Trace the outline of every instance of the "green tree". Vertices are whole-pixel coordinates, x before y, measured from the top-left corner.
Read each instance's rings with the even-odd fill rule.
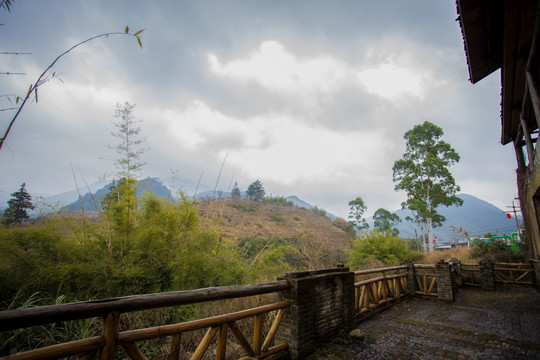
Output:
[[[357,198],[349,202],[350,211],[349,214],[349,221],[360,231],[368,229],[369,225],[363,217],[367,207],[364,203],[363,199],[361,197],[357,197]]]
[[[141,129],[136,124],[143,121],[136,120],[133,114],[135,105],[125,102],[122,106],[117,102],[114,116],[117,120],[112,123],[117,128],[116,132],[110,132],[113,136],[119,139],[119,144],[109,147],[117,152],[118,156],[115,161],[116,171],[117,178],[136,179],[145,163],[141,161],[140,157],[147,149],[140,146],[146,139],[140,135]]]
[[[30,196],[25,187],[25,183],[23,183],[18,191],[11,194],[11,198],[8,202],[8,208],[4,212],[2,222],[6,225],[14,223],[20,223],[24,220],[29,218],[27,211],[29,209],[33,209],[35,208],[32,202],[31,196]]]
[[[384,232],[389,231],[392,236],[399,236],[399,230],[394,226],[397,224],[402,222],[398,215],[394,214],[387,210],[383,208],[379,208],[374,214],[373,218],[374,220],[374,228],[378,229]]]
[[[129,248],[132,241],[132,235],[134,231],[136,218],[134,213],[137,208],[138,202],[135,189],[136,181],[135,179],[124,178],[117,182],[114,180],[109,189],[109,193],[103,197],[102,204],[103,212],[108,224],[112,224],[108,237],[108,241],[107,245],[110,255],[113,255],[113,247],[118,247],[120,256],[123,257]]]
[[[422,124],[414,126],[412,130],[407,131],[404,136],[406,140],[406,150],[402,158],[393,164],[393,179],[396,191],[402,190],[407,193],[407,200],[402,203],[403,208],[411,210],[418,225],[425,223],[425,227],[421,227],[423,234],[427,231],[430,251],[433,251],[433,227],[440,226],[445,218],[435,210],[440,206],[462,205],[462,200],[455,194],[460,190],[448,168],[461,160],[458,154],[449,144],[442,140],[443,130],[434,124],[427,121]]]
[[[235,182],[234,186],[231,191],[231,197],[234,199],[240,199],[241,197],[241,192],[239,187],[238,186],[237,182]]]
[[[246,195],[249,200],[259,201],[263,200],[266,194],[262,183],[258,180],[256,180],[256,181],[249,185],[248,189],[247,187]]]

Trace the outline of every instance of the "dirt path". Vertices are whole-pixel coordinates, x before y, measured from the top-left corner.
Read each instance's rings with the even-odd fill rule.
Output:
[[[455,303],[444,303],[434,300],[412,298],[402,302],[358,326],[364,337],[363,341],[354,342],[347,336],[341,337],[328,344],[321,345],[315,355],[314,360],[364,359],[540,359],[540,290],[528,287],[499,286],[496,292],[488,292],[477,289],[466,289],[459,292]]]

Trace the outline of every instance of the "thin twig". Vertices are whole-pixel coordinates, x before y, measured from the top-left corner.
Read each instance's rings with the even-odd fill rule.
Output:
[[[53,62],[48,66],[38,78],[34,84],[31,84],[18,110],[10,122],[2,138],[0,138],[0,151],[15,121],[21,112],[24,106],[32,94],[34,93],[37,102],[37,91],[38,87],[49,80],[53,77],[55,77],[55,73],[48,75],[49,70],[64,56],[76,48],[82,45],[98,38],[104,37],[108,37],[112,35],[120,35],[131,36],[136,37],[139,43],[142,47],[140,39],[138,35],[143,31],[140,31],[134,34],[128,33],[126,28],[126,32],[114,32],[106,33],[94,36],[87,39],[76,44],[55,58]]]

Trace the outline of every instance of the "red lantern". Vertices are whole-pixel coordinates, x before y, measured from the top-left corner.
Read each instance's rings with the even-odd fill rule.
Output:
[[[508,219],[511,219],[511,215],[512,214],[508,213],[506,214]]]

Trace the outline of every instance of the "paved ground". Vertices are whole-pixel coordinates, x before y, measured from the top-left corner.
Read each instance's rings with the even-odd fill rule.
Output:
[[[444,303],[434,300],[415,298],[408,299],[364,322],[358,327],[364,337],[363,341],[354,342],[346,335],[318,348],[314,360],[365,359],[535,359],[540,359],[540,290],[530,287],[499,286],[496,292],[488,292],[477,289],[460,290],[455,303]]]

